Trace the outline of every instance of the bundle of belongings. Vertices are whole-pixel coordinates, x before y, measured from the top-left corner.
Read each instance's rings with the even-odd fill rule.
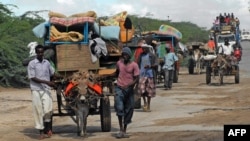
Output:
[[[84,37],[82,34],[82,33],[75,31],[71,31],[59,32],[54,25],[59,25],[67,27],[76,25],[77,24],[83,24],[86,22],[90,22],[94,23],[96,18],[96,13],[93,11],[89,11],[85,13],[74,14],[68,17],[66,17],[62,14],[49,11],[50,22],[52,25],[50,31],[51,29],[50,36],[50,41],[70,41],[75,42],[82,41]],[[81,30],[80,30],[81,32],[83,31]]]
[[[46,34],[46,30],[45,25],[47,24],[51,24],[50,29],[50,41],[53,42],[57,41],[74,42],[82,41],[84,39],[84,35],[82,35],[82,29],[79,29],[79,33],[77,29],[77,31],[67,31],[68,27],[72,26],[79,25],[86,23],[86,22],[93,23],[95,22],[97,16],[95,12],[94,11],[90,11],[83,13],[74,14],[69,16],[68,17],[63,14],[57,12],[49,11],[48,16],[49,14],[49,22],[44,22],[33,28],[33,33],[39,38],[43,38]],[[59,27],[65,27],[63,32],[60,32]]]
[[[94,63],[102,56],[107,56],[108,52],[106,45],[106,44],[98,35],[94,34],[91,36],[91,40],[89,40],[89,46],[91,53],[91,58],[93,63]]]
[[[106,19],[101,19],[99,24],[95,23],[94,25],[94,29],[97,34],[99,34],[102,38],[112,40],[119,40],[124,43],[125,42],[127,42],[131,40],[134,34],[135,30],[131,22],[131,28],[126,28],[125,21],[129,19],[127,16],[127,11],[123,11],[119,13],[109,17]],[[101,28],[98,27],[101,26]],[[100,30],[102,31],[99,31]]]
[[[56,28],[56,27],[52,25],[50,28],[50,40],[51,42],[60,41],[68,41],[75,42],[82,41],[84,37],[83,36],[81,33],[73,31],[65,32],[59,32]]]

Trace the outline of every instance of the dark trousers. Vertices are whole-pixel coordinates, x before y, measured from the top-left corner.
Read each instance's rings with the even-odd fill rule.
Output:
[[[115,94],[116,92],[115,99],[115,105],[116,115],[118,116],[122,116],[124,120],[124,124],[126,125],[130,123],[131,123],[133,115],[134,109],[134,96],[133,89],[134,88],[130,87],[126,89],[123,89],[119,87],[115,87]]]
[[[172,88],[173,78],[173,70],[164,69],[165,74],[165,78],[164,85],[166,88]]]

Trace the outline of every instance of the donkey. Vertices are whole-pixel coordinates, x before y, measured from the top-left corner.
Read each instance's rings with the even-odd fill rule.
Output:
[[[201,68],[202,68],[201,64],[202,66],[202,61],[203,55],[200,49],[194,49],[193,52],[193,56],[192,57],[195,63],[195,72],[199,74],[201,73]]]
[[[83,137],[86,136],[87,132],[86,130],[87,122],[87,118],[89,114],[89,103],[87,99],[82,100],[81,97],[85,95],[80,94],[78,89],[72,89],[74,90],[70,91],[69,97],[66,99],[70,100],[68,102],[68,107],[69,105],[71,109],[73,109],[76,118],[74,119],[72,116],[71,118],[76,122],[77,126],[78,135]]]
[[[217,58],[215,58],[211,64],[212,71],[212,75],[215,80],[215,76],[218,75],[219,77],[219,84],[222,84],[223,82],[223,77],[225,74],[228,69],[229,71],[230,66],[227,61],[222,55],[218,55]]]
[[[83,136],[83,137],[87,135],[86,127],[87,125],[87,119],[89,112],[89,106],[88,104],[81,101],[82,100],[77,100],[76,102],[76,106],[77,110],[75,112],[78,116],[77,115],[78,119],[76,119],[78,123],[77,125],[78,131],[81,131],[78,134],[78,135]]]

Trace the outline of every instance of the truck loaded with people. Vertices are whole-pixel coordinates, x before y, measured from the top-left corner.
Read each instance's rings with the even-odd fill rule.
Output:
[[[211,29],[210,36],[210,38],[213,38],[215,43],[215,50],[218,52],[220,45],[221,47],[224,43],[226,38],[231,46],[232,44],[235,50],[240,50],[240,52],[241,53],[240,36],[240,22],[237,16],[236,18],[233,13],[224,13],[224,15],[221,14],[218,16],[216,18]],[[238,57],[239,61],[241,58],[241,54],[236,54],[234,54]],[[238,53],[239,51],[235,51]]]
[[[214,38],[215,46],[215,50],[213,55],[208,55],[204,56],[207,65],[206,70],[206,83],[209,84],[211,83],[211,77],[215,78],[215,76],[218,76],[219,84],[223,84],[223,76],[228,76],[232,75],[235,76],[235,83],[239,83],[239,62],[241,59],[242,53],[242,49],[240,43],[240,29],[239,25],[240,25],[238,17],[234,18],[234,14],[227,14],[225,13],[223,17],[221,13],[218,17],[217,16],[211,31],[210,37],[212,42]]]

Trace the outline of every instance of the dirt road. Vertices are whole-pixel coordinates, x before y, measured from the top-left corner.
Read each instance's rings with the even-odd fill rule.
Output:
[[[250,89],[249,85],[250,79],[250,68],[247,62],[250,58],[248,54],[250,50],[246,49],[243,52],[243,59],[240,63],[240,84],[235,84],[232,76],[225,77],[223,86],[218,86],[216,80],[212,79],[212,84],[208,86],[205,82],[205,73],[199,74],[189,75],[187,69],[183,67],[179,77],[179,82],[174,84],[172,90],[164,90],[161,83],[157,87],[157,96],[152,99],[152,112],[144,112],[140,109],[136,109],[134,114],[133,121],[128,127],[128,131],[130,138],[121,140],[126,141],[130,140],[143,141],[147,140],[154,141],[192,141],[196,140],[203,141],[219,141],[223,140],[223,126],[226,124],[250,124],[250,100],[249,93]],[[31,95],[29,89],[11,89],[1,88],[0,93],[0,141],[25,141],[36,140],[38,137],[38,131],[34,129],[31,105]],[[118,122],[112,106],[112,127],[111,132],[101,132],[100,123],[100,117],[96,115],[88,117],[88,136],[84,139],[76,135],[76,125],[70,117],[54,117],[53,124],[54,135],[50,138],[44,140],[59,141],[73,141],[77,140],[94,141],[109,141],[118,140],[113,136],[118,130]],[[54,103],[56,108],[56,98],[54,98]]]

